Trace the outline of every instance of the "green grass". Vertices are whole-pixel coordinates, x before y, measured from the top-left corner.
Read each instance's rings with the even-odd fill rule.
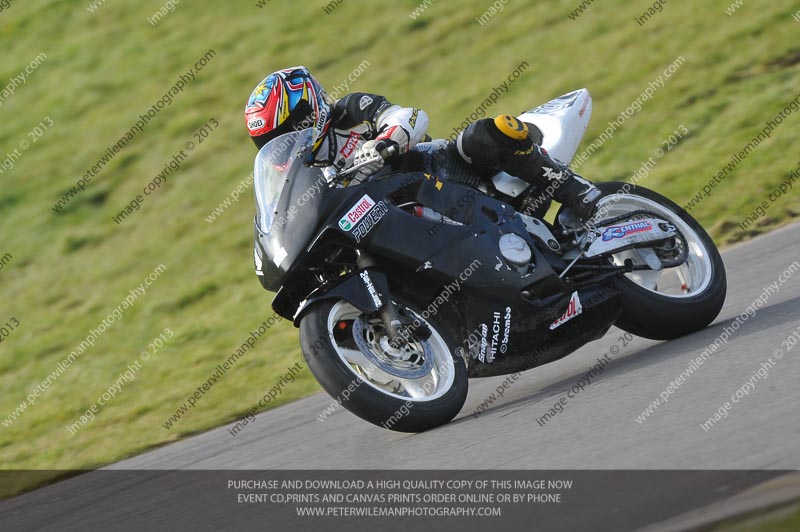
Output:
[[[249,410],[300,356],[295,329],[280,322],[170,431],[161,424],[270,313],[271,296],[262,290],[252,272],[252,200],[249,194],[210,225],[204,219],[251,170],[255,150],[245,131],[242,110],[251,89],[270,70],[304,63],[331,89],[365,59],[370,65],[350,89],[382,93],[393,101],[427,109],[433,136],[446,136],[523,60],[532,66],[489,112],[518,112],[578,87],[588,87],[594,95],[594,116],[586,138],[591,141],[681,54],[687,62],[580,170],[592,180],[627,179],[681,123],[692,133],[640,182],[683,204],[799,90],[798,24],[782,5],[746,3],[732,18],[708,3],[670,3],[642,28],[633,22],[652,2],[597,1],[574,22],[567,17],[578,1],[511,2],[482,27],[475,19],[490,7],[490,1],[435,2],[415,21],[408,16],[418,1],[381,2],[346,0],[328,16],[322,10],[325,0],[302,2],[271,0],[262,10],[251,1],[182,3],[154,28],[147,21],[164,3],[109,0],[92,15],[84,1],[17,1],[0,14],[0,36],[5,44],[0,62],[0,86],[42,51],[47,60],[0,108],[2,153],[12,150],[48,115],[55,124],[0,179],[0,256],[10,252],[14,259],[0,271],[0,324],[15,316],[22,325],[0,345],[0,421],[4,419],[50,371],[160,263],[168,268],[143,296],[9,428],[0,425],[0,469],[71,469],[96,467],[232,420]],[[798,164],[796,115],[791,117],[693,212],[721,243],[742,238],[735,225]],[[211,47],[217,54],[190,85],[102,170],[64,212],[56,215],[50,206]],[[111,221],[212,116],[221,124],[175,175],[120,226]],[[175,337],[75,436],[66,430],[166,326]],[[786,222],[800,210],[796,193],[773,204],[761,231]],[[318,389],[307,370],[272,405],[299,398]]]
[[[751,515],[730,520],[720,524],[713,529],[716,532],[795,532],[800,530],[800,503],[794,503],[794,504],[774,510],[765,512],[758,512]]]

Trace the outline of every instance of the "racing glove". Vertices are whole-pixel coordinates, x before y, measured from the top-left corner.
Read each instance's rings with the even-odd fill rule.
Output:
[[[381,169],[384,165],[385,160],[378,149],[385,146],[385,141],[381,141],[376,139],[365,142],[357,149],[354,160],[354,166],[365,165],[359,169],[357,173],[362,179],[371,175]]]

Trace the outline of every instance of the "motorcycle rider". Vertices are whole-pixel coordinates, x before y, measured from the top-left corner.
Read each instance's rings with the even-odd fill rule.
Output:
[[[381,152],[387,144],[395,144],[400,154],[405,154],[425,139],[429,118],[423,109],[404,107],[390,103],[384,96],[367,93],[351,93],[331,104],[322,86],[304,66],[297,66],[273,72],[261,81],[252,92],[245,109],[246,124],[251,137],[259,149],[272,139],[288,132],[313,127],[318,132],[310,164],[325,167],[328,176],[357,164],[364,164],[357,173],[356,181],[364,179],[379,170],[385,162]],[[439,166],[455,175],[468,173],[487,179],[501,170],[525,180],[538,190],[550,188],[553,199],[571,208],[582,221],[590,220],[602,193],[594,185],[571,171],[566,165],[555,159],[533,141],[527,125],[513,116],[501,115],[493,119],[487,118],[471,123],[451,144],[440,141],[428,148],[439,154],[433,158],[439,161]]]

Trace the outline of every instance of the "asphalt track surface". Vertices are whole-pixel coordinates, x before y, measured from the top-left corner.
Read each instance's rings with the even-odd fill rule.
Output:
[[[728,279],[728,296],[721,314],[710,328],[671,342],[655,342],[636,338],[626,346],[617,340],[623,333],[617,329],[560,361],[524,373],[499,400],[477,419],[470,414],[503,382],[503,377],[470,380],[469,396],[459,416],[447,426],[419,435],[398,434],[371,425],[340,408],[323,422],[317,419],[332,399],[321,393],[262,414],[234,438],[225,426],[117,464],[122,469],[231,469],[248,468],[314,469],[318,468],[452,469],[800,469],[800,383],[800,345],[786,354],[752,392],[731,409],[728,417],[707,432],[700,427],[771,355],[800,323],[800,271],[794,274],[739,330],[641,425],[634,419],[763,292],[793,261],[800,261],[800,225],[793,225],[723,252]],[[566,404],[563,411],[541,427],[536,422],[614,345],[620,349],[601,376]]]
[[[503,381],[504,377],[471,380],[468,400],[458,417],[448,425],[419,435],[399,434],[370,425],[339,407],[322,422],[319,417],[332,400],[321,393],[260,414],[234,438],[224,426],[115,464],[108,469],[139,470],[411,469],[416,470],[468,469],[473,470],[694,470],[674,477],[663,477],[643,491],[640,484],[620,482],[619,493],[612,493],[596,474],[583,480],[603,491],[596,504],[562,513],[558,521],[539,520],[534,530],[631,530],[692,510],[788,470],[800,470],[800,385],[800,341],[795,348],[784,343],[800,326],[800,271],[780,277],[795,260],[800,266],[800,225],[794,224],[726,250],[723,255],[728,277],[728,297],[719,318],[705,330],[667,343],[635,338],[628,343],[617,329],[562,360],[523,374],[477,418],[471,414]],[[71,492],[92,489],[93,474],[88,474],[0,503],[0,517],[37,515],[39,526],[56,523],[69,517],[78,529],[91,530],[93,512],[69,502]],[[713,342],[774,283],[779,283],[753,315],[741,319],[729,339],[641,423],[635,420]],[[569,397],[562,411],[542,425],[537,422],[606,354],[612,361],[580,392]],[[136,486],[118,474],[115,483],[102,491],[120,497]],[[731,405],[725,418],[706,431],[701,426],[728,401]],[[170,530],[200,530],[202,523],[174,522]],[[136,519],[130,512],[119,516],[114,529],[126,530],[125,519]],[[624,519],[607,497],[613,496],[626,510]],[[752,389],[733,402],[732,397],[750,381]],[[757,375],[771,357],[774,365]],[[180,493],[182,479],[170,488]]]

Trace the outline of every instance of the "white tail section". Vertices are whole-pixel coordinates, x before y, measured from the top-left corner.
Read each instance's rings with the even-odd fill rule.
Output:
[[[542,145],[553,157],[566,164],[570,163],[575,155],[588,125],[592,110],[592,97],[588,90],[584,88],[566,94],[528,111],[518,116],[520,120],[533,124],[539,128],[543,135]]]

